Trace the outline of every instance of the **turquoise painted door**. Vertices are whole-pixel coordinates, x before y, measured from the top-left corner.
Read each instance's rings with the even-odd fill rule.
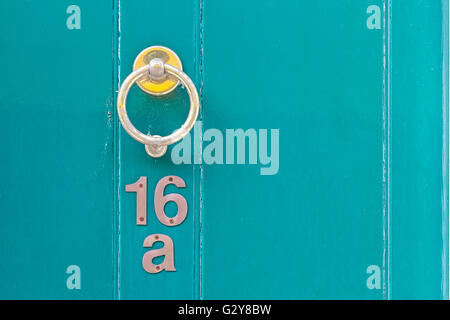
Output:
[[[0,184],[0,299],[448,299],[448,0],[381,0],[261,1],[257,4],[239,1],[95,1],[77,0],[72,2],[34,1],[1,2],[0,107],[2,114]],[[118,89],[133,69],[133,62],[140,52],[151,45],[164,45],[177,53],[200,95],[200,112],[193,130],[182,141],[170,146],[165,156],[153,159],[121,126],[116,109]],[[189,97],[182,85],[166,96],[153,97],[134,86],[127,97],[128,116],[139,131],[166,136],[182,125],[189,111]],[[187,202],[187,216],[181,224],[169,227],[161,222],[161,215],[173,220],[182,209],[172,201],[165,203],[163,196],[173,193]],[[137,220],[138,197],[147,198],[146,224]],[[183,179],[185,187],[170,184],[169,177]],[[130,190],[137,181],[147,192]],[[159,267],[156,273],[149,272],[148,265]],[[163,184],[162,194],[154,191]],[[162,201],[162,210],[154,209]]]

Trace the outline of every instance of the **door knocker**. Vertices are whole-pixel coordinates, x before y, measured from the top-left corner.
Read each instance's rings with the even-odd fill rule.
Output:
[[[182,70],[181,62],[177,55],[171,50],[165,47],[159,46],[152,46],[142,51],[137,57],[134,63],[133,72],[125,79],[120,88],[117,100],[117,111],[122,125],[128,134],[136,140],[144,144],[146,152],[151,156],[157,158],[163,156],[167,150],[167,146],[180,140],[187,135],[194,125],[199,112],[199,97],[195,86],[192,81]],[[157,135],[145,134],[136,129],[129,119],[126,109],[126,101],[128,93],[131,87],[136,82],[144,92],[152,95],[159,96],[164,95],[174,90],[180,82],[184,85],[189,95],[190,103],[190,109],[186,120],[182,126],[169,135],[161,137]]]

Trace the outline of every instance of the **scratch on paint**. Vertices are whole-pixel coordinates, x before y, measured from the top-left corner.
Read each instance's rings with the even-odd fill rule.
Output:
[[[387,28],[387,143],[388,147],[387,154],[387,223],[388,230],[387,253],[388,257],[387,262],[388,277],[387,282],[387,299],[391,299],[391,230],[391,161],[391,115],[391,69],[392,71],[391,64],[391,0],[388,0],[387,15],[388,19]]]
[[[383,279],[383,299],[390,299],[390,228],[390,138],[390,66],[390,19],[390,0],[386,6],[386,0],[383,1],[383,2],[383,104],[382,108],[383,128],[382,156],[383,168],[383,175],[382,179],[383,183],[382,199],[383,203],[383,257],[382,265]]]
[[[201,162],[200,167],[200,206],[199,210],[200,238],[200,253],[199,257],[200,271],[199,287],[200,291],[200,300],[203,300],[203,288],[202,284],[203,280],[203,221],[202,213],[203,209],[203,165]],[[200,119],[203,120],[203,88],[204,78],[203,71],[204,53],[203,38],[204,34],[203,7],[203,0],[200,0],[199,4],[200,26],[200,35],[199,33],[200,41],[200,57],[199,61],[200,83],[200,92],[199,96],[200,102]],[[202,154],[202,145],[200,142],[200,154]]]
[[[121,143],[120,126],[117,122],[117,136],[116,134],[117,140],[117,190],[116,192],[118,209],[117,207],[117,257],[117,288],[116,286],[117,294],[117,299],[120,300],[121,298],[121,289],[120,285],[121,273],[120,263],[121,253],[121,205],[120,197],[121,177]],[[120,87],[121,75],[121,51],[120,46],[121,36],[121,15],[120,0],[117,0],[117,91]]]
[[[448,1],[442,1],[443,20],[442,41],[441,48],[443,53],[442,72],[442,100],[443,130],[443,135],[442,140],[443,144],[442,151],[442,192],[441,196],[442,210],[442,240],[443,240],[441,257],[442,261],[442,278],[441,283],[442,299],[449,300],[449,285],[448,281],[449,273],[449,248],[450,244],[449,229],[448,197],[449,177],[448,147],[449,145],[449,129],[450,131],[448,120],[449,94],[449,67],[450,67],[448,58],[449,46],[450,26],[449,24],[450,8]]]

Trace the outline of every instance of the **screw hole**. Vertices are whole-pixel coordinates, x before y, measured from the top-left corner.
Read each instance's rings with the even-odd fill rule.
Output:
[[[143,217],[139,217],[141,218],[139,219],[141,222],[145,220],[144,219]]]
[[[157,241],[159,238],[159,236],[156,235],[155,238]]]
[[[173,178],[171,177],[170,176],[168,180],[171,182],[173,181]]]
[[[143,184],[139,184],[139,187],[142,188],[143,186]]]

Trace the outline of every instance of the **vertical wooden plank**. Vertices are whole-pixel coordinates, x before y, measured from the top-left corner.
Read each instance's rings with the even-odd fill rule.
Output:
[[[134,140],[120,127],[119,142],[119,222],[119,234],[118,299],[191,299],[199,297],[199,223],[200,173],[198,165],[175,165],[171,159],[171,146],[164,157],[157,159],[152,158],[147,155],[142,144]],[[119,1],[120,37],[119,50],[120,60],[119,71],[121,81],[131,72],[134,59],[144,49],[153,45],[163,45],[175,51],[181,59],[185,71],[199,87],[199,5],[197,1],[150,2],[146,1]],[[146,94],[135,85],[130,91],[127,102],[128,113],[133,124],[142,132],[163,135],[169,134],[180,126],[185,121],[189,108],[189,99],[185,90],[179,87],[168,96],[157,98]],[[166,187],[166,193],[178,192],[186,198],[188,205],[188,216],[181,225],[174,227],[166,227],[156,217],[153,198],[156,185],[160,179],[169,175],[180,176],[186,183],[187,187],[183,190],[172,186]],[[147,273],[142,266],[142,259],[145,253],[152,249],[143,247],[144,238],[152,234],[164,234],[170,236],[174,243],[176,272]],[[148,214],[146,226],[136,226],[136,203],[135,194],[126,194],[125,185],[134,183],[142,176],[148,177]],[[175,214],[177,209],[172,202],[165,207],[168,216]],[[161,247],[160,243],[154,247]]]
[[[112,1],[96,1],[76,0],[81,12],[81,28],[77,29],[74,20],[66,21],[75,11],[65,12],[71,3],[48,1],[2,1],[0,5],[0,20],[2,49],[0,53],[1,85],[0,97],[2,150],[2,164],[0,168],[0,211],[2,215],[1,232],[0,299],[107,299],[113,297],[113,240],[113,181],[112,68]],[[81,273],[81,288],[69,290],[65,283],[69,275],[65,272],[70,265],[79,266]],[[67,27],[75,25],[74,30]]]
[[[256,5],[240,1],[204,2],[204,132],[216,127],[226,137],[226,129],[255,129],[261,141],[260,129],[267,129],[270,143],[270,129],[279,129],[279,170],[273,175],[261,175],[261,163],[250,165],[247,153],[245,165],[204,165],[203,242],[203,297],[207,299],[223,298],[322,299],[348,298],[367,299],[386,299],[383,255],[387,245],[384,233],[385,185],[384,149],[385,107],[385,25],[383,21],[384,1],[273,1],[265,0]],[[380,286],[369,288],[366,282],[376,268],[380,273]],[[380,24],[368,28],[368,20],[374,13],[374,4],[379,11]]]
[[[393,235],[392,252],[393,289],[392,294],[393,299],[443,299],[448,293],[448,253],[446,249],[448,238],[448,195],[446,191],[448,187],[446,172],[443,168],[447,164],[446,133],[444,129],[448,107],[445,98],[448,88],[445,80],[443,85],[444,68],[448,68],[445,57],[449,53],[443,51],[446,46],[442,34],[444,1],[421,0],[413,1],[393,1],[392,51],[393,88],[392,103],[392,231]]]

